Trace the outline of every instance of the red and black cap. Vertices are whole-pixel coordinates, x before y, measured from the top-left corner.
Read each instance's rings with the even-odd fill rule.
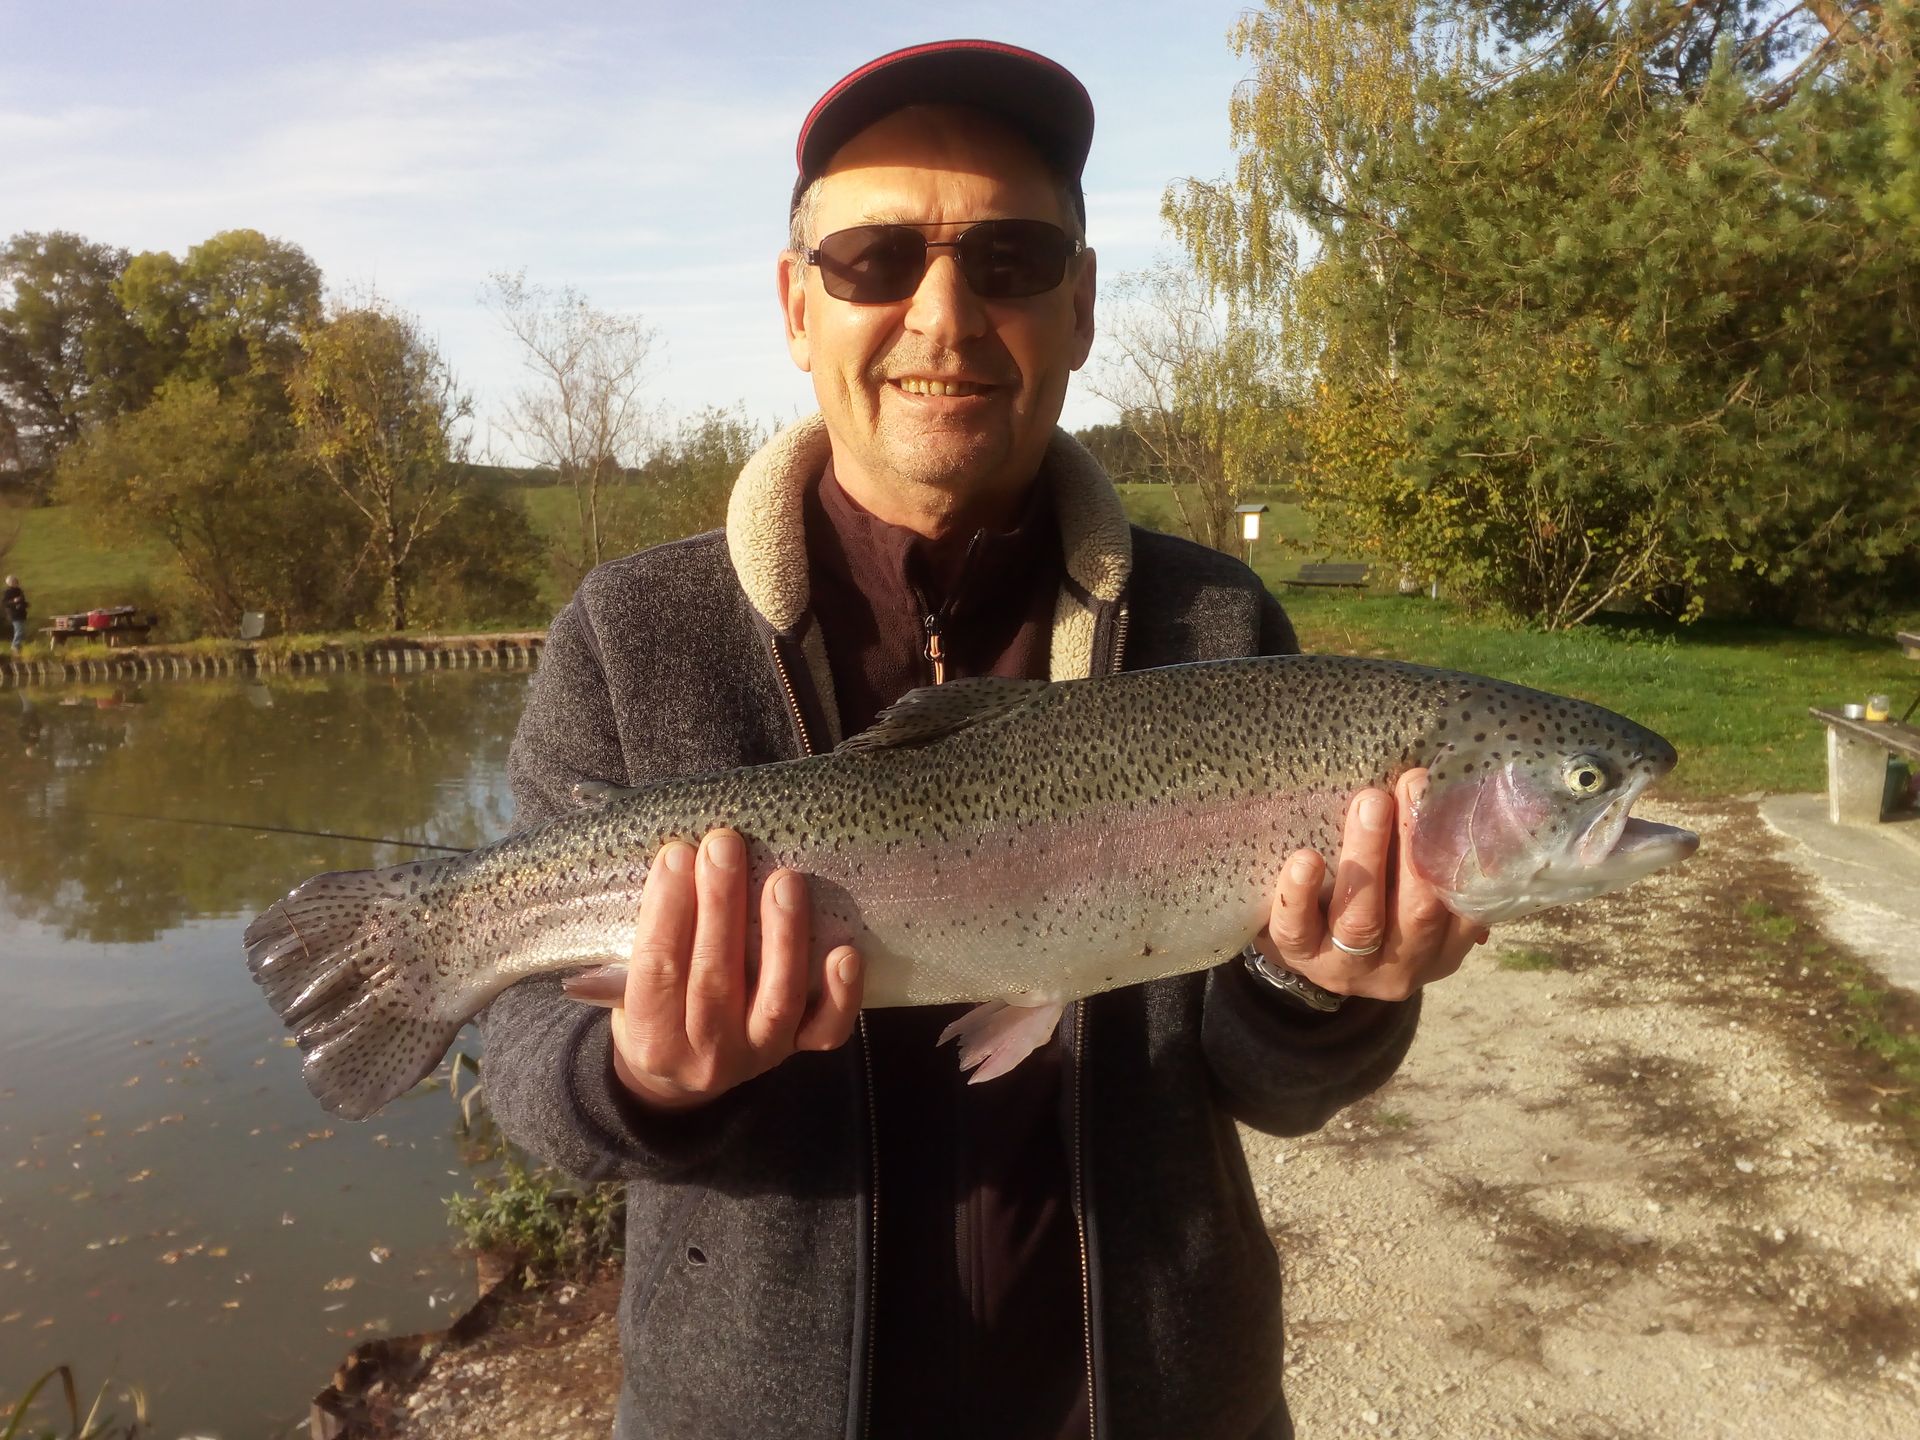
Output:
[[[1063,66],[1034,52],[994,41],[962,39],[918,45],[886,54],[860,67],[834,85],[815,105],[800,129],[797,147],[798,178],[793,201],[825,170],[835,153],[856,134],[893,111],[918,103],[967,105],[995,114],[1028,137],[1056,174],[1073,183],[1076,193],[1092,141],[1095,114],[1086,88]]]

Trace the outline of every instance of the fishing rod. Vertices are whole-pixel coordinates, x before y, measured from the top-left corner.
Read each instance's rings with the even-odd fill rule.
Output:
[[[84,809],[78,813],[94,817],[107,817],[211,828],[223,828],[389,845],[459,854],[467,853],[467,847],[456,847],[429,842],[259,824],[151,815],[106,810]]]

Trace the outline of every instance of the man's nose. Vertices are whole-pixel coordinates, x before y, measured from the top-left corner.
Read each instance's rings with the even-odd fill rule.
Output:
[[[986,308],[967,283],[956,256],[945,248],[930,248],[928,266],[913,296],[904,322],[906,328],[952,350],[964,341],[980,338],[987,330]]]

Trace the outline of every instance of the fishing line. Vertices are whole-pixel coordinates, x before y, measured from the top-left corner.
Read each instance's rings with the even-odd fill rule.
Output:
[[[254,824],[98,810],[83,809],[79,813],[90,816],[118,818],[212,828],[224,828],[318,838],[353,841],[441,851],[456,854],[467,854],[467,848],[411,840],[302,829],[264,824]]]

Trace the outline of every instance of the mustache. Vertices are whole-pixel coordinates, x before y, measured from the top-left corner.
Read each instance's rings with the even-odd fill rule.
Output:
[[[1015,385],[1020,379],[1019,370],[1003,347],[997,344],[969,352],[913,348],[898,346],[876,361],[869,369],[869,379],[881,383],[917,375],[958,377],[974,383],[993,385]]]

